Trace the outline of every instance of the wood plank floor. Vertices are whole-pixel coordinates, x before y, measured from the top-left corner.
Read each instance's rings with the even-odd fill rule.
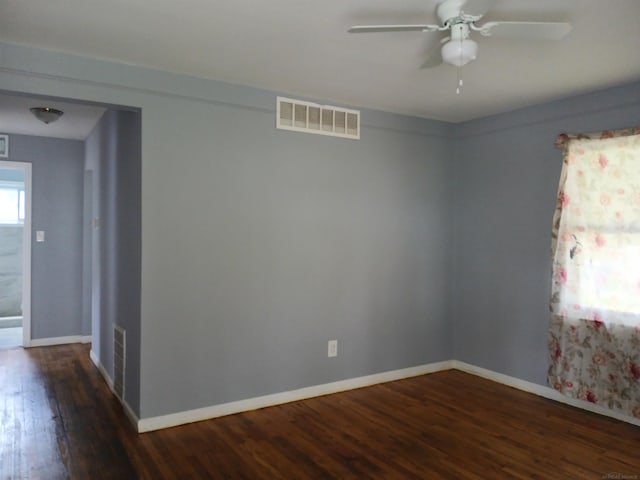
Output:
[[[0,351],[0,479],[273,479],[599,479],[603,478],[640,479],[640,428],[573,408],[457,371],[448,371],[140,435],[136,434],[89,358],[86,344]]]

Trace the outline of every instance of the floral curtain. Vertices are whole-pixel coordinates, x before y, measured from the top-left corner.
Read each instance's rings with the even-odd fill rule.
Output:
[[[548,341],[550,361],[548,375],[549,385],[568,396],[601,405],[624,414],[640,418],[640,128],[573,136],[562,133],[555,144],[564,150],[563,163],[552,230],[552,268],[551,317]]]

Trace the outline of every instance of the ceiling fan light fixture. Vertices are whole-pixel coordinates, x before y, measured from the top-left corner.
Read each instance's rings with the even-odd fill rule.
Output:
[[[39,120],[46,124],[54,122],[60,118],[63,114],[63,111],[48,107],[34,107],[29,109],[35,117]]]
[[[478,50],[478,44],[474,41],[470,39],[458,40],[453,39],[443,45],[441,52],[443,61],[454,66],[461,67],[476,59]]]

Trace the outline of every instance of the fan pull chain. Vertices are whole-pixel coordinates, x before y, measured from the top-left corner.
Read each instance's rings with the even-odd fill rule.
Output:
[[[456,94],[460,94],[463,83],[461,76],[461,66],[457,66],[457,83]],[[463,37],[461,34],[460,39],[460,65],[462,65],[463,61]]]

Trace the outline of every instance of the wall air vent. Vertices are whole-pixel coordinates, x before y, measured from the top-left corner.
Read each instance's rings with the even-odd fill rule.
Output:
[[[114,363],[113,386],[113,391],[120,400],[124,401],[125,385],[126,335],[126,331],[121,327],[114,324]]]
[[[277,128],[281,129],[356,139],[360,138],[360,111],[324,105],[281,97],[277,97]]]

